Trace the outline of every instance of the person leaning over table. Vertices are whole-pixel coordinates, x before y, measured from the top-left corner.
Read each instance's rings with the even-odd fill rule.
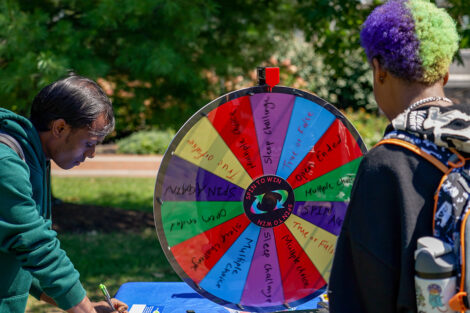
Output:
[[[350,203],[338,241],[329,282],[330,311],[334,313],[343,312],[383,312],[417,312],[414,284],[414,262],[413,255],[419,237],[432,235],[434,193],[443,174],[434,165],[405,148],[393,145],[380,145],[369,151],[362,160],[352,190]],[[443,9],[439,9],[428,0],[401,0],[387,2],[374,10],[366,20],[361,31],[361,42],[373,70],[374,94],[379,107],[391,122],[384,133],[398,129],[435,142],[439,146],[452,147],[455,142],[461,143],[460,148],[470,152],[469,132],[462,128],[470,124],[470,106],[453,104],[444,94],[444,86],[448,79],[448,70],[458,46],[458,37],[454,21]],[[453,110],[457,117],[447,125],[442,123],[444,114]],[[430,109],[439,112],[433,117],[430,113]],[[432,125],[425,127],[424,120]]]
[[[10,111],[0,108],[0,131],[13,137],[21,145],[25,158],[24,162],[17,152],[4,143],[0,145],[0,313],[17,313],[25,311],[28,294],[55,305],[68,312],[79,313],[111,312],[112,310],[106,302],[90,302],[79,279],[79,274],[66,254],[60,247],[60,243],[51,227],[50,161],[52,160],[62,169],[70,169],[95,155],[95,147],[114,129],[114,116],[111,102],[99,86],[92,80],[78,76],[71,76],[48,85],[42,89],[33,101],[29,120]],[[114,308],[122,313],[127,310],[127,305],[113,298]]]

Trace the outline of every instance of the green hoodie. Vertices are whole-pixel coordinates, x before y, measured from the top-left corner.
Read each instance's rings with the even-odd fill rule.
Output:
[[[77,305],[85,296],[85,292],[79,280],[79,274],[64,251],[60,247],[60,243],[51,227],[50,176],[49,178],[50,163],[46,160],[38,134],[29,120],[5,109],[0,108],[0,131],[7,133],[15,138],[20,144],[25,155],[26,162],[22,160],[14,150],[4,144],[0,144],[0,312],[5,313],[13,312],[17,313],[24,312],[29,292],[37,298],[44,292],[55,300],[59,307],[65,310]]]

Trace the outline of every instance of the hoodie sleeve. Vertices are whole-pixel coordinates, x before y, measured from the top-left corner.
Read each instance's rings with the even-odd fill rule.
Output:
[[[29,292],[30,294],[31,295],[37,299],[40,300],[41,294],[42,296],[43,291],[38,280],[37,279],[33,277],[33,278]]]
[[[39,214],[38,205],[33,199],[32,188],[29,178],[29,171],[26,163],[11,151],[11,155],[6,154],[0,161],[0,194],[2,198],[0,202],[0,251],[14,255],[24,270],[29,271],[37,281],[33,288],[40,287],[44,292],[55,300],[59,307],[66,310],[76,305],[84,298],[86,293],[79,280],[79,274],[66,254],[60,247],[56,232],[50,229],[51,221],[45,219]]]

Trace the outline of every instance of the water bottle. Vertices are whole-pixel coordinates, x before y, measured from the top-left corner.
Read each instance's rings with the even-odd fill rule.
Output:
[[[456,292],[456,287],[457,275],[456,277],[457,261],[452,246],[435,237],[423,237],[418,239],[417,248],[415,252],[415,287],[418,313],[437,313],[446,312],[451,313],[456,311],[451,310],[448,303],[450,299]]]

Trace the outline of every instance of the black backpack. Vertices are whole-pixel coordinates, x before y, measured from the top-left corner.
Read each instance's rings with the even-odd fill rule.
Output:
[[[460,260],[457,267],[457,289],[449,304],[452,310],[462,312],[470,309],[470,293],[470,275],[466,272],[470,265],[470,222],[468,218],[470,214],[470,162],[470,158],[466,158],[453,148],[447,148],[438,146],[432,142],[415,136],[403,131],[396,130],[387,134],[377,145],[390,144],[401,146],[417,154],[430,162],[444,173],[434,196],[433,236],[451,245],[456,260]]]

